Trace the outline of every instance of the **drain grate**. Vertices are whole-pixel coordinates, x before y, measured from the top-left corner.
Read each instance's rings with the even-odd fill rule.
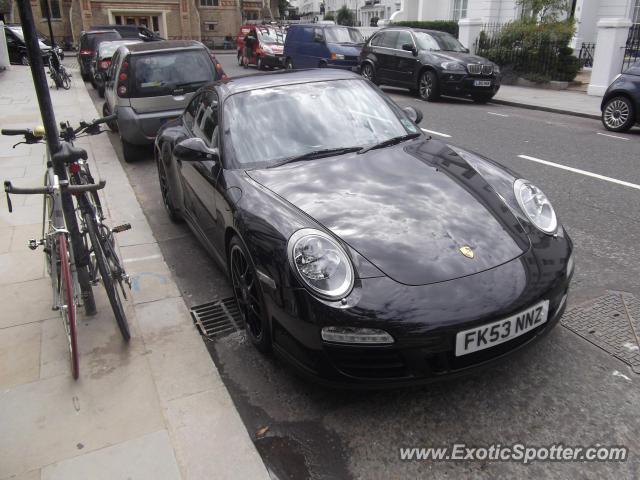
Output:
[[[629,365],[635,373],[640,374],[640,341],[638,337],[640,333],[640,300],[628,293],[611,291],[587,305],[574,308],[566,312],[562,320],[562,324],[575,333]]]
[[[207,303],[191,308],[191,315],[196,326],[201,334],[209,338],[219,338],[244,329],[244,325],[234,297],[229,297],[221,300]]]

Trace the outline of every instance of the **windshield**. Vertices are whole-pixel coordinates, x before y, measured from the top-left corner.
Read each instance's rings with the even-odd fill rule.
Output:
[[[232,168],[263,168],[279,163],[284,159],[326,149],[357,147],[367,146],[410,133],[420,132],[396,105],[388,101],[367,81],[355,79],[298,84],[259,89],[232,95],[226,100],[224,108],[226,158],[231,159]]]
[[[203,84],[215,80],[215,74],[211,60],[202,49],[177,51],[140,56],[141,55],[131,55],[131,67],[133,71],[134,82],[133,97],[141,97],[171,95],[177,88],[182,93],[194,91]]]
[[[284,43],[285,36],[282,31],[274,29],[261,29],[257,31],[259,42],[267,44],[274,44],[283,45]]]
[[[23,42],[25,41],[23,33],[22,28],[10,28],[11,31]],[[39,48],[41,49],[46,48],[50,48],[45,44],[44,44],[40,38],[38,38]],[[40,36],[37,32],[37,36],[40,37]]]
[[[358,30],[353,28],[343,27],[329,27],[324,30],[326,41],[330,43],[364,43],[364,39]]]
[[[466,52],[465,48],[459,41],[449,34],[433,32],[429,33],[416,31],[415,34],[419,49],[426,50],[436,50],[460,52]]]

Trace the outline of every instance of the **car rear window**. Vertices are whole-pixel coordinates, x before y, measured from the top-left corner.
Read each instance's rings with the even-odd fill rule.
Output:
[[[131,97],[145,97],[171,95],[178,95],[194,91],[204,84],[215,79],[215,71],[211,60],[204,50],[184,50],[132,56],[130,60],[132,79]]]
[[[117,32],[113,31],[113,32],[98,33],[94,34],[89,34],[90,36],[88,44],[90,45],[93,50],[96,50],[102,42],[109,41],[119,40],[123,37]]]

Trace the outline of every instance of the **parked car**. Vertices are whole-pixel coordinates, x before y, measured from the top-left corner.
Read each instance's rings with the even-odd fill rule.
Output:
[[[113,55],[105,86],[105,103],[103,109],[104,115],[117,114],[117,123],[108,124],[112,129],[119,131],[124,158],[128,162],[136,160],[141,152],[139,147],[153,144],[158,129],[166,122],[180,116],[195,91],[203,85],[212,81],[226,78],[223,70],[213,54],[202,43],[194,41],[177,40],[170,41],[142,43],[130,45],[121,45]]]
[[[45,35],[38,31],[36,31],[39,41],[46,45],[47,47],[52,48],[51,42],[49,38]],[[57,43],[53,46],[53,50],[55,50],[61,60],[64,59],[64,50]]]
[[[194,96],[181,117],[160,129],[154,146],[163,203],[172,220],[183,219],[228,274],[250,341],[261,351],[273,350],[305,373],[329,383],[352,386],[402,385],[470,372],[541,338],[557,324],[564,310],[573,269],[572,243],[547,198],[538,187],[489,159],[424,135],[418,126],[423,114],[410,107],[401,110],[387,95],[355,73],[326,69],[241,77],[204,86]]]
[[[97,90],[100,97],[104,98],[104,90],[106,74],[110,66],[112,56],[120,45],[130,45],[143,42],[140,40],[118,40],[114,41],[101,42],[91,63],[91,70],[92,84]]]
[[[120,40],[122,39],[120,34],[114,30],[94,30],[86,32],[81,32],[79,43],[78,62],[81,75],[84,81],[92,81],[91,70],[91,63],[101,42],[109,41]]]
[[[10,24],[3,27],[6,40],[10,63],[14,64],[29,65],[29,59],[21,25]],[[39,46],[43,56],[43,60],[46,66],[48,63],[48,56],[51,48],[39,40]]]
[[[602,122],[606,129],[617,132],[623,132],[629,130],[635,124],[640,123],[640,61],[630,66],[624,73],[618,75],[609,86],[605,93],[601,104],[602,118]]]
[[[444,32],[410,28],[394,27],[381,30],[372,36],[363,47],[360,57],[360,70],[362,75],[375,83],[407,88],[419,94],[422,99],[429,101],[437,100],[441,94],[468,97],[479,103],[486,103],[496,94],[500,86],[500,70],[498,65],[480,56],[473,55],[453,36]]]
[[[165,39],[145,26],[139,25],[129,25],[107,24],[102,25],[96,25],[92,27],[92,30],[114,30],[118,32],[123,39],[129,39],[145,41],[161,41]]]
[[[286,38],[284,48],[285,64],[287,69],[321,68],[326,67],[354,70],[358,68],[358,60],[364,39],[358,30],[351,27],[339,26],[328,24],[296,24],[289,27]]]
[[[284,67],[284,57],[283,55],[284,43],[286,35],[279,27],[268,25],[242,25],[236,39],[236,43],[238,63],[246,68],[250,65],[255,65],[260,71],[267,67],[275,68],[278,67]]]

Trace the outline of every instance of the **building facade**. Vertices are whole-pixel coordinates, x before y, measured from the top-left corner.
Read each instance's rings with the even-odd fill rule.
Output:
[[[143,25],[167,39],[190,39],[199,40],[211,46],[219,46],[227,35],[236,36],[241,23],[247,20],[276,19],[278,15],[278,0],[73,0],[49,0],[54,37],[76,45],[80,34],[84,30],[90,29],[93,25],[108,24]],[[46,23],[46,9],[44,0],[30,0],[37,29],[48,36],[48,27]],[[20,22],[16,0],[14,0],[6,18],[7,22]]]

